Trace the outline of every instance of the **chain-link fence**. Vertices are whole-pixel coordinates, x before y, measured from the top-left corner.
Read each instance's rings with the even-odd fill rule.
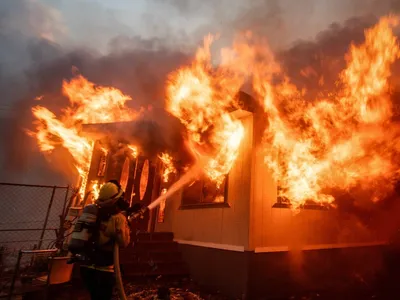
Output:
[[[6,183],[0,183],[0,269],[3,271],[14,267],[19,250],[42,249],[48,248],[56,239],[56,231],[60,226],[60,216],[64,213],[70,192],[70,187],[52,186],[27,185]]]

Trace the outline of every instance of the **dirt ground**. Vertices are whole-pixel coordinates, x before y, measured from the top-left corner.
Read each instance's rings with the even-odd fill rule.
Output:
[[[215,291],[209,291],[202,289],[197,286],[190,280],[177,282],[172,281],[170,282],[151,281],[138,283],[130,282],[125,285],[126,294],[130,300],[143,299],[150,300],[157,299],[157,289],[160,287],[167,287],[170,292],[170,300],[234,300]],[[391,292],[387,290],[383,292],[367,290],[347,291],[341,293],[329,292],[322,293],[314,292],[310,292],[283,298],[275,298],[272,300],[368,300],[393,300],[400,299],[400,293]],[[56,300],[65,300],[69,299],[82,300],[91,300],[84,287],[78,284],[66,286],[63,290],[53,293],[49,298]],[[272,299],[267,296],[258,299]],[[114,299],[118,299],[116,292]]]
[[[203,290],[199,288],[189,279],[178,281],[161,281],[152,279],[152,280],[137,282],[129,282],[125,284],[125,292],[129,300],[144,299],[157,299],[157,293],[160,287],[165,290],[169,290],[171,300],[200,300],[204,299],[211,300],[229,300],[230,298],[226,297],[215,291],[212,292]],[[77,300],[91,300],[87,292],[81,284],[77,283],[66,286],[64,289],[56,291],[50,296],[51,299],[60,300],[74,299]],[[115,289],[114,294],[114,300],[119,299]]]

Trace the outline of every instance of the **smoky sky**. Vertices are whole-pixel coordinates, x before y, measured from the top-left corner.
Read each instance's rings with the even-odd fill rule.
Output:
[[[38,150],[34,140],[26,135],[23,129],[32,129],[31,107],[39,102],[33,99],[40,95],[45,96],[40,104],[57,113],[69,102],[61,94],[62,80],[71,78],[73,66],[77,68],[81,74],[97,84],[114,86],[133,98],[129,105],[135,108],[142,106],[154,112],[147,116],[157,121],[166,129],[171,123],[163,110],[165,81],[168,73],[189,62],[204,35],[211,33],[219,33],[222,44],[230,42],[233,35],[241,31],[250,30],[268,39],[279,60],[295,83],[311,89],[314,79],[304,79],[298,71],[310,64],[328,78],[344,65],[343,57],[351,41],[361,41],[364,29],[375,22],[380,15],[400,10],[400,1],[351,0],[321,1],[314,0],[294,1],[285,0],[213,1],[153,0],[149,1],[61,0],[2,0],[0,4],[0,79],[1,101],[0,105],[1,161],[0,181],[40,184],[58,184],[73,183],[70,175],[73,168],[71,160],[62,167],[66,153],[59,149],[49,162]],[[321,61],[320,52],[326,59]]]

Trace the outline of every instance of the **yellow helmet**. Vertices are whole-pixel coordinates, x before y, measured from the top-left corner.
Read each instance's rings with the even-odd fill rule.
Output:
[[[124,192],[120,186],[113,182],[107,182],[101,187],[99,192],[99,196],[97,200],[97,204],[102,207],[111,206],[115,204],[119,198],[123,196]]]

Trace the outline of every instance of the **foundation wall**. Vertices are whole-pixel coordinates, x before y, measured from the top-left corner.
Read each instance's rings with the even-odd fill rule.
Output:
[[[356,294],[369,293],[381,285],[386,271],[384,263],[386,246],[371,246],[344,248],[334,248],[322,250],[286,251],[262,253],[258,253],[247,251],[234,251],[189,245],[180,245],[183,257],[188,263],[193,279],[203,286],[218,291],[235,299],[289,299],[295,295],[318,294],[322,297],[328,295],[337,295],[331,299],[343,299],[342,295],[350,292]]]

